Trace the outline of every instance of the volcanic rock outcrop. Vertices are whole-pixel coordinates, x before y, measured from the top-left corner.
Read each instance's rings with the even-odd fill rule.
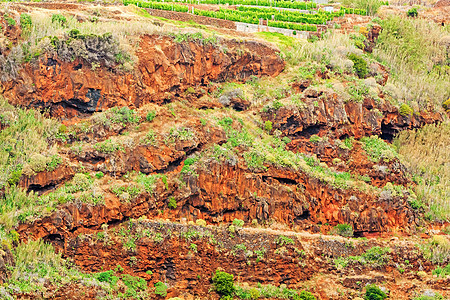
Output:
[[[57,57],[42,56],[34,63],[25,64],[19,72],[18,78],[1,83],[0,91],[15,105],[50,108],[53,116],[67,118],[84,113],[91,113],[116,106],[138,107],[151,102],[162,104],[183,96],[188,87],[199,86],[206,90],[210,81],[238,80],[243,81],[253,75],[257,76],[266,75],[275,76],[283,70],[285,63],[277,54],[277,50],[265,44],[251,41],[241,41],[220,39],[217,43],[205,42],[194,40],[177,43],[173,37],[157,35],[146,35],[141,38],[140,47],[137,53],[139,61],[133,71],[125,72],[101,68],[93,68],[80,59],[69,62],[62,61]]]

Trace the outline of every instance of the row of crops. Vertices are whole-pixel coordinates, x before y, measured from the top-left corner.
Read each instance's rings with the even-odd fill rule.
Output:
[[[354,13],[365,14],[365,10],[358,10],[343,8],[336,12],[327,12],[320,10],[313,13],[306,13],[298,11],[282,10],[274,8],[240,6],[235,10],[222,8],[217,11],[194,9],[193,12],[196,15],[245,23],[258,24],[260,19],[268,20],[268,26],[303,31],[317,31],[316,24],[324,24],[335,17],[343,16],[346,13]],[[189,12],[188,6],[178,4],[171,2],[165,2],[138,0],[123,0],[124,5],[132,4],[144,8],[181,12]],[[199,0],[202,1],[217,1],[215,0]],[[240,1],[251,1],[249,0],[237,0]]]
[[[334,19],[335,17],[339,17],[345,15],[345,11],[346,10],[342,9],[336,12],[327,12],[322,10],[314,11],[314,14],[308,13],[303,13],[299,11],[281,10],[273,8],[267,8],[251,7],[241,6],[236,8],[237,10],[244,13],[254,14],[260,18],[277,20],[278,21],[283,21],[300,23],[315,24],[323,24]]]
[[[233,21],[240,22],[255,24],[259,24],[259,19],[263,19],[267,20],[289,22],[297,23],[314,24],[325,24],[329,16],[320,14],[305,14],[297,15],[289,14],[289,12],[270,13],[238,11],[226,9],[221,9],[217,11],[194,10],[194,14],[202,16],[210,17],[229,20]]]
[[[188,12],[188,8],[183,5],[176,4],[176,2],[182,3],[201,4],[227,4],[235,5],[264,6],[282,8],[288,8],[304,10],[313,10],[317,5],[313,2],[291,1],[278,0],[280,1],[270,0],[179,0],[174,2],[165,2],[165,0],[154,0],[150,1],[140,0],[123,0],[124,5],[133,4],[143,8],[148,8],[164,10],[168,10],[182,12]],[[333,13],[327,13],[333,16],[341,16],[344,14],[351,14],[366,15],[366,10],[360,9],[346,8],[342,7],[340,11]],[[237,10],[244,11],[263,12],[268,13],[270,9],[273,13],[276,9],[240,6]],[[290,11],[294,14],[298,14],[301,12],[296,12]],[[314,24],[321,24],[319,23],[311,23]]]
[[[317,31],[317,27],[314,25],[304,24],[292,23],[288,22],[272,21],[268,21],[268,26],[273,27],[281,28],[290,29],[298,31]]]
[[[174,2],[193,4],[221,4],[238,5],[261,6],[273,7],[286,8],[306,10],[317,8],[317,4],[313,2],[294,1],[284,0],[224,0],[178,0]],[[171,2],[166,0],[153,0],[153,2]],[[129,0],[124,0],[125,2]]]
[[[349,8],[342,7],[341,10],[344,10],[345,14],[352,14],[363,15],[367,15],[367,11],[363,9],[359,9]]]
[[[239,22],[254,24],[259,24],[259,19],[261,18],[268,19],[272,16],[263,16],[258,14],[250,13],[244,13],[236,11],[222,9],[217,11],[194,10],[194,14],[202,16],[210,17],[229,20]],[[291,29],[301,31],[317,31],[317,27],[315,25],[292,23],[293,22],[273,21],[268,21],[268,26],[282,28]],[[312,24],[320,24],[318,23],[309,23]],[[308,20],[312,22],[316,20],[314,20]]]
[[[172,3],[163,2],[159,2],[151,1],[153,2],[138,0],[123,0],[123,4],[126,5],[135,5],[142,8],[149,8],[153,9],[170,11],[183,12],[188,12],[189,10],[188,6]]]
[[[285,1],[263,0],[202,0],[198,1],[192,0],[186,0],[188,3],[190,1],[194,3],[209,4],[225,4],[227,3],[231,5],[241,5],[258,6],[277,7],[284,8],[299,9],[306,10],[316,8],[317,4],[313,2],[293,1]]]

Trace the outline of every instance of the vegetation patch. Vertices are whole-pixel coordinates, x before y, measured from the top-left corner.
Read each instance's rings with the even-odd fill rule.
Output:
[[[389,162],[397,158],[398,158],[398,154],[395,149],[388,144],[380,138],[376,136],[369,137],[365,137],[361,138],[363,150],[365,150],[370,160],[377,163],[381,160],[386,161],[384,162]]]
[[[365,299],[368,300],[383,300],[387,298],[387,297],[386,293],[382,291],[379,287],[373,284],[371,285],[366,286]]]
[[[353,230],[352,226],[348,224],[337,224],[331,231],[331,233],[334,234],[346,237],[352,237],[354,233]]]
[[[450,221],[450,171],[447,162],[450,161],[450,152],[446,150],[450,142],[450,123],[445,121],[442,125],[427,125],[420,129],[400,132],[393,143],[399,154],[403,157],[402,162],[407,166],[411,173],[413,181],[416,185],[413,189],[416,196],[416,206],[426,208],[425,213],[426,220],[439,220]]]

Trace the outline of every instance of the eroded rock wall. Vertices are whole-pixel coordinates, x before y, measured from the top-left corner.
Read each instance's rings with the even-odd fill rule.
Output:
[[[12,104],[30,107],[50,108],[53,116],[67,118],[83,113],[91,113],[116,106],[138,107],[151,102],[158,103],[169,102],[182,95],[188,87],[201,86],[207,91],[209,81],[221,81],[230,80],[243,81],[253,75],[258,76],[264,75],[275,76],[283,70],[285,63],[277,54],[277,50],[264,44],[254,42],[219,39],[218,43],[211,43],[194,40],[177,43],[171,36],[147,35],[141,38],[137,55],[139,59],[132,71],[126,72],[101,67],[94,68],[79,59],[69,62],[62,61],[57,57],[41,56],[36,63],[25,64],[16,79],[1,83],[0,91]]]

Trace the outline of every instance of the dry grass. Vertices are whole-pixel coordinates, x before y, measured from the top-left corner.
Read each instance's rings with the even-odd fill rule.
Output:
[[[448,65],[448,42],[450,30],[449,26],[443,27],[423,19],[413,19],[392,16],[383,21],[383,30],[378,40],[378,44],[373,55],[388,66],[391,70],[391,76],[388,82],[396,87],[393,96],[401,102],[409,103],[413,107],[430,110],[440,108],[443,102],[450,97],[449,83],[450,79],[450,71]]]
[[[34,154],[40,153],[49,156],[57,153],[55,147],[50,145],[48,141],[54,139],[58,131],[59,125],[57,121],[45,118],[39,113],[33,110],[26,110],[10,106],[7,101],[0,97],[0,121],[6,128],[0,131],[0,168],[3,172],[0,172],[0,188],[4,186],[10,177],[11,173],[22,168]]]
[[[295,45],[290,54],[290,63],[296,65],[303,61],[321,62],[325,64],[330,64],[335,69],[352,72],[353,63],[347,58],[348,54],[353,53],[361,55],[362,51],[356,47],[348,35],[335,32],[331,32],[322,39],[316,42],[312,43],[305,40]]]
[[[416,192],[417,198],[428,206],[427,217],[430,219],[450,221],[450,123],[447,122],[439,126],[433,125],[428,125],[419,130],[407,131],[402,131],[395,140],[395,144],[399,152],[403,157],[410,171],[414,174],[414,178],[417,183]]]

